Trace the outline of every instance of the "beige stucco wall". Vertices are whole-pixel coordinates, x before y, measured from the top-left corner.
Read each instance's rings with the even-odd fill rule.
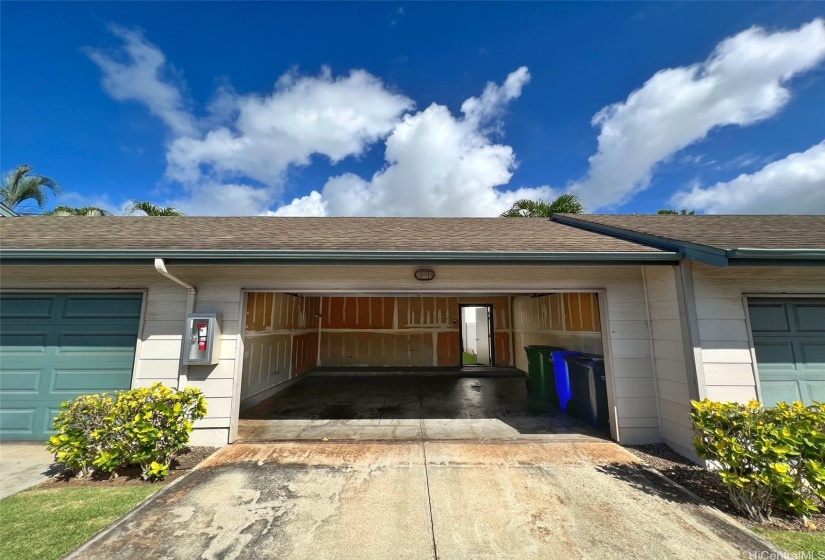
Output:
[[[771,294],[780,297],[798,295],[819,295],[825,297],[825,271],[820,267],[737,267],[717,268],[692,262],[691,266],[698,328],[698,336],[701,343],[701,361],[705,382],[705,397],[715,400],[744,402],[757,397],[757,368],[753,358],[750,335],[746,320],[746,306],[742,296]]]
[[[189,367],[189,384],[203,389],[209,401],[209,415],[197,424],[193,439],[196,444],[226,444],[240,403],[241,365],[245,352],[240,330],[240,322],[243,290],[270,290],[305,293],[316,291],[330,293],[431,293],[446,294],[464,292],[504,295],[517,293],[542,293],[554,290],[604,290],[602,323],[608,340],[605,351],[608,362],[611,416],[618,421],[614,436],[626,443],[650,442],[659,440],[658,409],[656,395],[648,389],[653,377],[650,340],[641,267],[497,266],[433,266],[437,276],[431,282],[419,282],[413,276],[416,266],[169,266],[170,272],[198,287],[197,312],[219,312],[223,315],[221,359],[219,365]],[[173,386],[177,383],[178,362],[186,301],[186,290],[162,277],[148,264],[144,266],[4,266],[2,273],[2,289],[138,289],[147,290],[146,311],[139,343],[134,385],[145,385],[158,380]]]

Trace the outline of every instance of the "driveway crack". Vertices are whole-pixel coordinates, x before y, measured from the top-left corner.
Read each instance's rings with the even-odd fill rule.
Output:
[[[425,476],[431,531],[432,544],[433,548],[434,560],[438,560],[439,557],[438,552],[435,532],[433,511],[430,485],[428,467],[428,463],[426,451],[426,443],[424,437],[424,432],[423,419],[421,413],[421,408],[419,402],[419,420],[421,440],[421,444],[423,456]]]

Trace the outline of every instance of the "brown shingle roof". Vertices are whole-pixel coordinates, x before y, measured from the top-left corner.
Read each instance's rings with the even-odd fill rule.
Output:
[[[535,252],[660,252],[654,248],[555,223],[543,218],[288,218],[262,217],[86,217],[72,216],[54,217],[36,216],[0,220],[0,249],[99,250],[239,250],[352,251]]]
[[[568,222],[574,221],[601,225],[628,231],[725,250],[749,248],[760,249],[825,249],[825,216],[817,215],[697,215],[693,216],[673,215],[560,215],[556,218]]]

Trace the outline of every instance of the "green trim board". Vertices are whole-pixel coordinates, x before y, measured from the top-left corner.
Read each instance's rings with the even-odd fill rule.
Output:
[[[663,251],[682,253],[686,259],[718,267],[735,266],[825,266],[825,249],[775,249],[747,248],[723,249],[676,239],[590,221],[572,216],[553,215],[552,221],[600,234],[609,235],[623,240],[642,244],[657,248]]]
[[[68,294],[15,293],[0,295],[0,440],[44,440],[51,432],[51,424],[62,403],[81,394],[130,389],[143,300],[141,293],[119,294],[72,293]]]
[[[95,264],[144,264],[160,257],[168,263],[208,264],[236,263],[265,264],[391,264],[408,263],[421,264],[436,263],[502,265],[523,264],[597,264],[664,263],[673,264],[682,258],[681,252],[645,251],[621,252],[498,252],[474,251],[470,252],[448,251],[302,251],[258,250],[62,250],[36,249],[4,249],[0,255],[0,262],[7,264],[75,264],[79,262]]]

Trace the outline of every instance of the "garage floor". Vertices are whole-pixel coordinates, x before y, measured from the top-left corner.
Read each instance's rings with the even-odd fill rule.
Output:
[[[278,394],[241,413],[238,436],[241,441],[312,440],[462,440],[517,439],[535,440],[558,439],[581,441],[606,438],[607,434],[600,433],[547,404],[532,400],[527,394],[524,376],[474,377],[404,375],[400,376],[353,376],[307,377]]]

